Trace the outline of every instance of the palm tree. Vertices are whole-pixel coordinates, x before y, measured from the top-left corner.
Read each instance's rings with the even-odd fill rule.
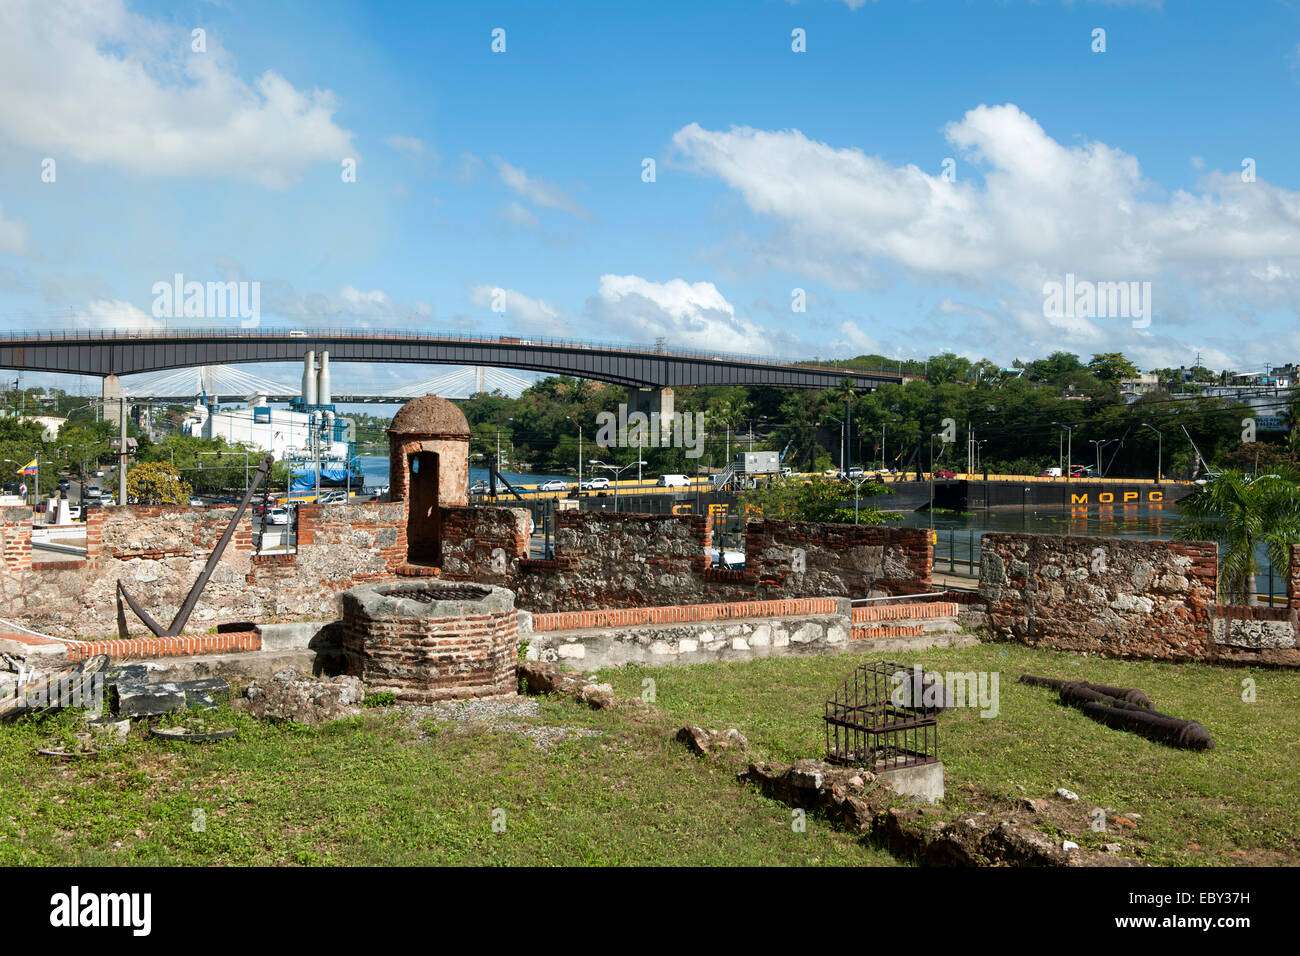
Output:
[[[1226,602],[1237,597],[1245,605],[1256,605],[1257,599],[1255,549],[1261,543],[1273,567],[1289,569],[1291,545],[1300,542],[1300,488],[1292,479],[1269,476],[1248,482],[1240,472],[1230,471],[1213,480],[1200,491],[1179,503],[1183,521],[1175,533],[1180,540],[1211,540],[1223,545],[1219,563],[1219,596]]]

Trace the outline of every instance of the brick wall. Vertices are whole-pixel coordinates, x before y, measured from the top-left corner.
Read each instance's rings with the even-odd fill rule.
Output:
[[[1214,543],[995,533],[983,536],[979,591],[988,603],[988,624],[995,638],[1101,655],[1183,660],[1242,659],[1214,636],[1213,620],[1230,615],[1216,604],[1217,549]],[[1239,609],[1246,618],[1254,619],[1256,609]]]
[[[8,572],[17,573],[29,569],[31,565],[32,512],[29,507],[0,507],[0,547],[2,547],[4,569]]]

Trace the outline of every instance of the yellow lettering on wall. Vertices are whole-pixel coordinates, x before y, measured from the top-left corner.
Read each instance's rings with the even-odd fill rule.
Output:
[[[1148,493],[1148,501],[1163,501],[1163,491],[1152,491]]]
[[[1126,502],[1132,500],[1137,500],[1139,496],[1138,492],[1123,492],[1123,500]]]
[[[1114,497],[1113,493],[1107,492],[1103,492],[1099,494],[1099,501],[1103,503],[1110,503],[1114,501]]]
[[[687,514],[691,513],[692,505],[688,503],[684,504],[676,504],[672,506],[672,513],[675,515]]]
[[[1071,494],[1071,504],[1088,504],[1088,492],[1081,495],[1072,493]]]

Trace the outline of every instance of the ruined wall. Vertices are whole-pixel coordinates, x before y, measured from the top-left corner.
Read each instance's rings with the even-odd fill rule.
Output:
[[[1295,610],[1223,606],[1216,603],[1217,549],[1214,543],[998,533],[983,536],[979,592],[988,601],[987,621],[994,638],[1107,656],[1270,664],[1289,666],[1300,664]]]
[[[713,526],[707,516],[644,515],[567,511],[557,513],[554,557],[545,561],[529,557],[528,514],[524,509],[449,507],[439,513],[444,533],[441,567],[407,565],[406,503],[400,502],[300,506],[297,553],[254,554],[250,518],[245,516],[196,607],[190,631],[200,633],[219,621],[335,620],[340,615],[339,592],[381,578],[422,576],[498,585],[516,591],[518,608],[542,612],[823,596],[866,596],[874,591],[913,593],[930,589],[930,549],[925,532],[913,529],[754,521],[749,525],[750,563],[743,572],[708,568]],[[23,567],[22,541],[30,548],[30,512],[25,510],[4,526],[7,557],[0,579],[0,596],[11,617],[31,628],[61,636],[104,636],[116,632],[115,583],[119,577],[156,620],[170,622],[234,512],[231,508],[168,508],[133,506],[94,510],[87,527],[87,559]],[[806,571],[794,572],[790,558],[795,547],[806,551]]]
[[[746,571],[754,573],[760,597],[779,595],[792,596],[842,595],[857,598],[871,596],[873,592],[893,594],[920,593],[931,590],[933,554],[928,531],[923,529],[757,519],[748,522],[745,541]],[[794,549],[803,549],[805,569],[802,573],[794,569]]]
[[[11,573],[17,573],[31,567],[32,510],[24,506],[6,507],[0,508],[0,552],[2,552],[4,570]]]

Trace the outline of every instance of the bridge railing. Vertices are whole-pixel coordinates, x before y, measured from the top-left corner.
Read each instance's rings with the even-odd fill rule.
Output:
[[[431,344],[452,343],[569,348],[671,358],[717,360],[761,366],[793,367],[823,373],[881,377],[902,380],[899,372],[820,366],[788,360],[755,358],[752,354],[744,354],[676,347],[669,349],[623,343],[589,341],[542,336],[521,336],[478,334],[459,331],[416,332],[398,329],[316,329],[270,328],[240,329],[216,327],[202,328],[183,327],[163,329],[89,329],[30,331],[0,336],[0,345],[19,342],[74,342],[206,339],[210,338],[289,339],[349,339],[424,342]]]

